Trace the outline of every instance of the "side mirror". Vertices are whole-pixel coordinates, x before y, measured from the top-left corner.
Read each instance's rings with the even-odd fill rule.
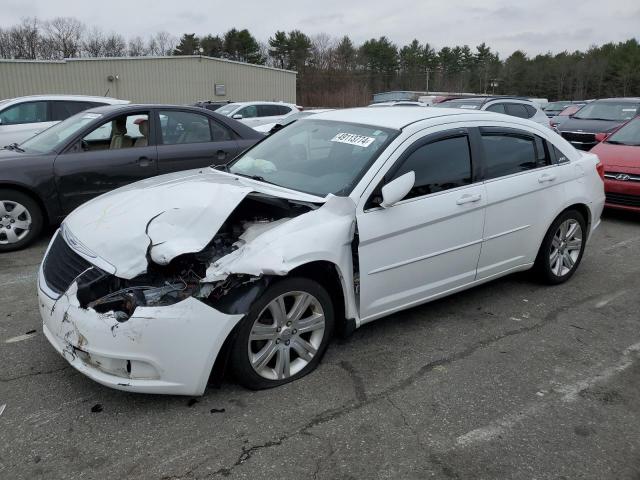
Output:
[[[231,117],[234,119],[239,120],[243,118],[243,115],[239,114],[235,114]]]
[[[415,175],[414,171],[411,171],[395,179],[382,187],[382,199],[381,206],[384,208],[388,208],[400,201],[411,191],[415,183]]]
[[[595,134],[595,140],[598,142],[602,142],[610,135],[607,133],[601,132],[603,133],[599,133]]]

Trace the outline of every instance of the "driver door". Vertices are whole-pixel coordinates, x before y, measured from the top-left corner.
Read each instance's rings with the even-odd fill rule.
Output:
[[[393,166],[378,180],[373,180],[376,187],[368,197],[365,193],[366,204],[358,208],[357,221],[359,238],[360,314],[362,321],[366,322],[409,306],[415,305],[456,290],[474,281],[482,240],[486,200],[485,188],[475,171],[472,161],[470,138],[466,129],[454,129],[429,135],[417,134],[405,143],[405,148],[391,160]],[[416,180],[413,188],[403,200],[388,208],[379,207],[381,185],[414,170]]]
[[[97,196],[122,186],[156,175],[158,171],[157,162],[157,151],[153,126],[153,117],[147,109],[113,117],[83,135],[56,157],[54,164],[54,173],[61,205],[64,213],[68,214],[80,205]]]

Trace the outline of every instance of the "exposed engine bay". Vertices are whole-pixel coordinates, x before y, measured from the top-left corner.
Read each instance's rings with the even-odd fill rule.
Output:
[[[154,262],[149,253],[153,245],[149,244],[147,255],[148,266],[145,272],[131,279],[123,279],[94,267],[77,278],[78,287],[77,296],[82,308],[91,308],[101,313],[113,312],[118,321],[123,322],[129,319],[138,306],[162,306],[174,304],[189,297],[194,297],[222,310],[237,309],[231,306],[233,302],[225,299],[230,292],[235,291],[254,299],[269,282],[269,278],[238,274],[217,282],[205,282],[207,267],[233,252],[271,228],[317,208],[315,204],[297,202],[262,194],[253,194],[247,196],[232,212],[206,247],[199,252],[182,254],[174,258],[166,265],[160,265]]]

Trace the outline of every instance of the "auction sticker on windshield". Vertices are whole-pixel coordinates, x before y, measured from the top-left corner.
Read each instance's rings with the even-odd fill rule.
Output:
[[[347,133],[337,133],[331,140],[332,142],[336,142],[348,144],[363,147],[367,147],[372,144],[375,140],[375,138],[366,136]]]

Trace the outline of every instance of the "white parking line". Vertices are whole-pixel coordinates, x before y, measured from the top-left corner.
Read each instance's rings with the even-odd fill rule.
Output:
[[[5,343],[14,343],[26,340],[30,338],[31,338],[37,334],[38,333],[34,331],[34,332],[29,333],[10,338],[5,341]]]
[[[457,437],[455,442],[457,446],[464,447],[489,441],[501,435],[512,428],[518,423],[539,413],[551,403],[551,394],[542,399],[525,407],[522,411],[506,415],[482,427],[470,431]],[[614,376],[629,368],[632,364],[640,351],[640,342],[628,347],[624,350],[618,363],[605,369],[596,375],[572,384],[554,387],[553,392],[562,394],[561,401],[569,403],[576,401],[580,392],[598,383],[606,382]]]
[[[599,301],[595,304],[595,308],[601,308],[605,306],[611,302],[612,301],[620,297],[625,294],[628,290],[623,290],[616,292],[605,297],[601,300]]]

